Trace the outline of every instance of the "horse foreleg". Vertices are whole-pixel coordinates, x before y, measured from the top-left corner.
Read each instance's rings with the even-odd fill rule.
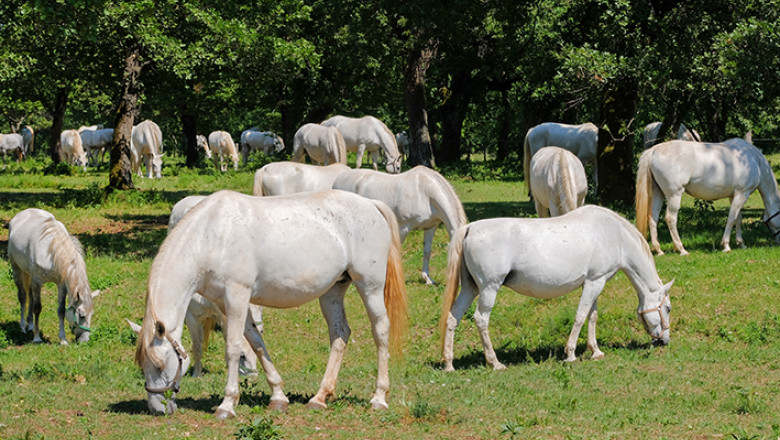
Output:
[[[30,295],[30,306],[33,317],[32,321],[33,325],[32,329],[33,331],[33,342],[36,343],[43,342],[40,336],[39,321],[39,317],[42,309],[41,298],[41,290],[42,286],[40,282],[35,281],[31,284]]]
[[[245,337],[242,350],[242,359],[240,363],[240,371],[242,374],[255,375],[257,374],[257,363],[258,357],[249,342]],[[263,331],[262,312],[262,307],[250,304],[249,311],[247,319],[252,321],[252,325],[261,335]]]
[[[432,285],[437,284],[430,278],[429,268],[429,264],[432,251],[432,242],[436,232],[438,225],[424,230],[424,249],[423,253],[422,276],[426,283],[426,285]]]
[[[283,391],[283,380],[273,364],[261,334],[262,330],[262,326],[258,327],[252,316],[254,313],[250,307],[250,313],[246,319],[244,329],[244,336],[251,346],[259,358],[262,367],[265,373],[267,382],[271,390],[269,409],[285,412],[289,404],[289,400],[285,395]]]
[[[736,225],[736,245],[744,248],[744,241],[741,232],[741,210],[749,196],[741,192],[735,192],[732,198],[727,222],[721,242],[723,252],[730,252],[731,250],[729,245],[731,229]]]
[[[242,287],[226,288],[224,295],[224,310],[227,322],[223,329],[226,341],[226,361],[228,374],[224,397],[215,414],[218,419],[223,419],[236,416],[234,406],[238,404],[239,396],[238,373],[238,367],[249,300],[249,290]]]
[[[658,255],[662,255],[665,253],[661,250],[658,238],[658,221],[664,200],[664,195],[655,183],[652,192],[652,203],[650,217],[648,220],[651,242],[651,250]]]
[[[326,399],[334,394],[338,375],[346,347],[351,331],[347,321],[343,302],[348,284],[344,283],[337,283],[333,288],[319,299],[321,311],[328,325],[331,348],[325,374],[317,394],[309,400],[307,407],[311,409],[327,409]],[[385,357],[387,357],[389,322],[385,320],[386,327],[384,335]],[[376,330],[376,319],[369,313],[375,332]],[[385,375],[387,375],[387,359],[385,359]]]
[[[499,286],[490,286],[481,290],[476,310],[474,314],[475,323],[478,329],[480,338],[483,345],[486,362],[493,367],[494,370],[502,370],[507,369],[505,365],[498,361],[489,335],[488,328],[490,317],[495,301]]]
[[[454,302],[449,312],[447,320],[444,339],[442,349],[442,359],[445,371],[454,371],[453,361],[454,355],[454,332],[463,316],[479,293],[477,287],[472,279],[462,276],[461,279],[461,290]]]
[[[674,244],[674,249],[682,255],[688,255],[689,253],[684,249],[677,227],[677,223],[681,202],[682,192],[670,195],[667,199],[666,221]]]
[[[596,336],[596,325],[598,316],[597,307],[597,300],[595,300],[592,305],[588,319],[588,337],[587,344],[592,353],[591,359],[600,359],[605,356],[603,352],[598,348]]]
[[[603,277],[595,280],[586,280],[582,289],[582,293],[571,332],[566,344],[565,350],[566,356],[565,362],[572,362],[576,360],[576,345],[581,329],[589,315],[595,311],[595,305],[598,296],[605,286],[607,277]],[[595,343],[595,323],[594,322],[593,333]]]
[[[376,171],[378,171],[379,156],[379,150],[376,150],[371,153],[371,156],[373,165],[373,169]]]
[[[62,285],[58,286],[58,306],[57,311],[59,322],[59,331],[58,336],[60,340],[60,345],[68,345],[67,339],[64,327],[64,323],[66,308],[66,304],[67,289],[63,283]]]

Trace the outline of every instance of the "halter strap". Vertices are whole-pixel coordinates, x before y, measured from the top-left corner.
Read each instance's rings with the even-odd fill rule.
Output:
[[[74,324],[70,326],[71,330],[71,332],[73,332],[75,328],[79,328],[85,331],[90,332],[91,332],[91,328],[82,325],[78,323],[78,314],[76,313],[77,307],[72,303],[71,303],[66,310],[66,312],[69,310],[73,311],[74,319]]]
[[[659,313],[662,328],[661,335],[657,337],[652,335],[650,336],[654,339],[662,339],[663,331],[668,330],[670,326],[666,319],[665,319],[661,310],[665,302],[668,295],[665,295],[659,304],[655,307],[643,310],[638,312],[638,314],[643,315],[648,313],[657,312]]]
[[[182,361],[188,357],[186,353],[177,342],[170,335],[166,335],[166,339],[171,343],[177,355],[178,363],[176,374],[172,382],[165,387],[157,388],[152,388],[145,384],[145,388],[148,393],[157,394],[162,394],[170,390],[172,390],[174,394],[178,393],[180,383],[182,376]]]
[[[769,228],[771,234],[772,233],[773,238],[777,237],[778,234],[780,234],[780,228],[776,231],[772,231],[772,229],[769,224],[770,221],[776,217],[780,215],[780,211],[779,209],[776,213],[764,220],[765,225]]]

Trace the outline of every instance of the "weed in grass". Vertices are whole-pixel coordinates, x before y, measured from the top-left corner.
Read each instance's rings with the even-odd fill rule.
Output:
[[[740,388],[742,387],[736,389],[736,394],[729,400],[727,404],[731,412],[738,415],[759,414],[765,410],[767,406],[760,394],[756,391],[750,388]]]
[[[439,412],[440,409],[437,406],[430,403],[418,393],[417,393],[414,401],[410,403],[408,402],[402,401],[402,405],[408,409],[412,417],[419,420],[430,419]]]
[[[239,440],[265,440],[282,439],[283,437],[277,426],[274,425],[272,418],[268,417],[258,417],[260,418],[255,418],[251,424],[240,426],[234,435]]]
[[[526,418],[519,416],[515,416],[514,420],[505,422],[500,425],[501,433],[503,435],[507,434],[513,438],[517,435],[522,434],[523,430],[527,428],[539,425],[539,421],[538,417],[534,416]]]

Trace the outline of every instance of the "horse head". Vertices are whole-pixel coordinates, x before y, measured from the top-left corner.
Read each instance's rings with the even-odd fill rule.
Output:
[[[284,143],[281,137],[277,135],[274,135],[274,139],[273,143],[275,150],[276,154],[282,152],[285,148]]]
[[[80,298],[72,302],[66,310],[65,317],[77,342],[85,342],[89,341],[91,330],[91,320],[94,310],[94,306],[92,300],[100,294],[100,289],[89,293],[90,300],[83,300]]]
[[[162,157],[163,157],[165,153],[161,153],[163,154],[153,154],[152,162],[152,166],[153,174],[155,178],[161,178]]]
[[[769,210],[765,210],[763,221],[764,223],[770,231],[770,232],[777,243],[780,244],[780,208],[775,213],[771,214]]]
[[[386,171],[391,174],[399,174],[401,171],[402,163],[402,157],[399,153],[399,155],[392,159],[388,158],[388,161],[386,167]]]
[[[190,359],[176,340],[174,340],[166,330],[164,325],[161,321],[156,321],[153,328],[148,327],[144,328],[127,320],[132,329],[139,335],[139,346],[136,355],[136,360],[140,365],[144,373],[148,400],[148,409],[155,414],[173,414],[176,410],[175,396],[178,391],[182,376],[188,370]],[[153,336],[145,335],[146,331],[153,331]]]
[[[671,310],[670,291],[674,281],[674,280],[661,287],[658,291],[658,295],[661,299],[657,306],[647,309],[637,311],[638,315],[644,326],[647,332],[654,340],[654,342],[663,345],[668,345],[670,340],[670,324],[669,317]]]

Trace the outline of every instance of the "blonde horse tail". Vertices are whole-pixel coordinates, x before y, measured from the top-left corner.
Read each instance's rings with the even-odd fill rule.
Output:
[[[530,166],[531,152],[529,140],[529,137],[534,127],[528,130],[524,140],[523,163],[524,178],[527,188],[529,197],[531,196],[530,181]]]
[[[465,226],[458,229],[453,235],[450,241],[448,251],[447,275],[446,286],[444,292],[442,304],[442,309],[439,328],[440,326],[441,345],[443,351],[446,334],[448,318],[457,293],[459,289],[461,276],[463,243],[469,227]]]
[[[562,214],[572,211],[577,208],[577,197],[573,182],[575,180],[572,174],[572,170],[564,150],[560,150],[557,155],[556,160],[558,163],[560,177],[557,181],[558,200],[557,200],[559,211]]]
[[[391,245],[388,252],[387,270],[384,291],[384,301],[390,323],[390,335],[389,340],[391,353],[395,356],[402,357],[405,338],[408,328],[408,312],[407,295],[403,271],[400,236],[398,223],[395,214],[387,205],[379,201],[373,201],[376,207],[387,221],[391,235]]]
[[[333,135],[333,145],[336,150],[336,162],[347,165],[347,158],[346,145],[342,135],[340,131],[336,128],[332,126]]]
[[[653,192],[653,178],[651,166],[653,151],[653,147],[642,153],[639,162],[637,173],[637,178],[635,198],[636,220],[636,226],[639,231],[644,237],[647,231]]]

